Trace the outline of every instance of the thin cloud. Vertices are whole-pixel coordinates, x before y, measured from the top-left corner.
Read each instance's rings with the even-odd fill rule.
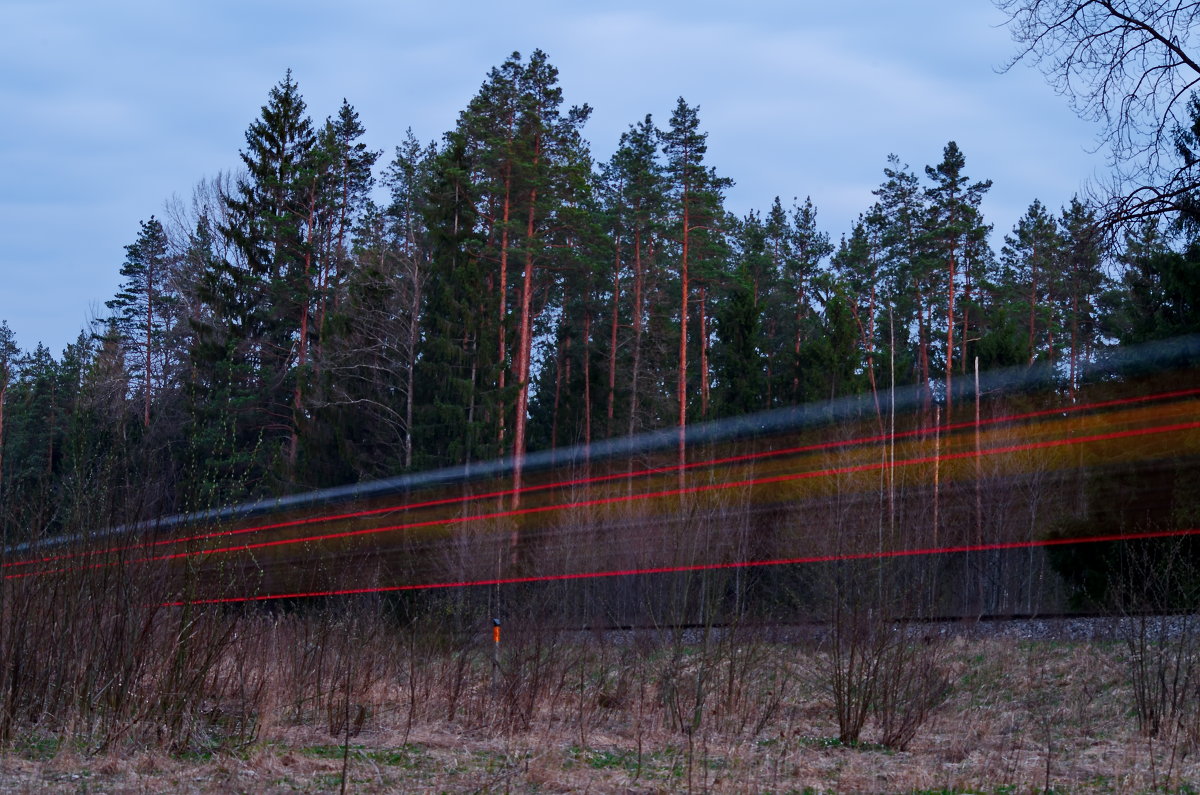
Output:
[[[544,49],[559,68],[566,101],[595,107],[585,132],[598,159],[608,158],[625,128],[650,113],[664,126],[679,95],[700,106],[702,123],[709,134],[709,163],[738,183],[729,194],[731,210],[766,209],[773,197],[813,196],[822,224],[836,239],[871,202],[889,151],[920,168],[938,160],[945,141],[956,139],[967,155],[969,175],[996,181],[984,207],[1001,236],[1036,195],[1051,206],[1065,201],[1091,173],[1090,135],[1033,72],[994,73],[1012,49],[991,5],[942,0],[903,4],[885,0],[813,5],[775,0],[739,5],[706,0],[648,5],[619,0],[595,6],[537,0],[525,6],[518,25],[510,5],[468,2],[449,16],[444,6],[349,0],[334,12],[320,0],[215,0],[203,3],[121,2],[87,3],[36,0],[6,3],[0,34],[0,68],[11,77],[0,88],[9,123],[0,128],[0,202],[14,211],[0,230],[0,270],[24,275],[0,296],[0,310],[26,347],[43,338],[57,350],[73,338],[89,307],[112,297],[125,247],[136,235],[138,221],[157,211],[171,194],[186,196],[198,180],[239,166],[238,151],[269,90],[291,66],[316,122],[336,112],[344,96],[358,109],[367,129],[366,142],[389,158],[409,126],[423,142],[441,137],[493,67],[514,50]]]

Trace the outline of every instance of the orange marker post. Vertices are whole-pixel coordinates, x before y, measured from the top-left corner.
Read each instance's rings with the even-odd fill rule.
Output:
[[[493,618],[493,655],[492,682],[493,688],[495,688],[499,669],[499,653],[501,637],[501,623],[499,618]]]

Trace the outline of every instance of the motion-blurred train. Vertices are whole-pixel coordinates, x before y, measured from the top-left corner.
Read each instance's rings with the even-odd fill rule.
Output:
[[[1069,391],[1052,369],[1024,369],[960,377],[950,417],[943,416],[946,395],[911,387],[688,427],[682,446],[677,428],[525,456],[518,488],[511,459],[290,496],[98,533],[89,539],[55,539],[8,549],[2,571],[7,578],[45,578],[118,565],[132,577],[143,571],[171,574],[168,603],[229,603],[468,588],[513,588],[548,582],[583,589],[623,622],[656,612],[655,583],[712,581],[709,599],[769,602],[773,609],[815,598],[818,580],[885,564],[924,594],[922,612],[941,614],[1025,614],[1067,609],[1074,584],[1046,553],[1060,547],[1189,537],[1200,531],[1200,513],[1180,507],[1190,499],[1200,507],[1200,342],[1192,338],[1126,352],[1095,366],[1084,385]]]

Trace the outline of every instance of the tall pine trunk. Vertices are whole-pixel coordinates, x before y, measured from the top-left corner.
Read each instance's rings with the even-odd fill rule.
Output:
[[[701,395],[701,419],[707,419],[708,414],[710,393],[708,355],[707,309],[707,288],[703,284],[700,289],[700,310],[698,320],[699,324],[700,346]]]
[[[0,371],[0,375],[6,379],[0,383],[0,496],[3,496],[3,461],[4,439],[4,409],[7,390],[8,386],[7,379],[7,372]]]
[[[971,271],[969,267],[964,267],[964,303],[962,313],[961,331],[959,344],[960,348],[960,374],[967,375],[969,333],[969,311],[972,285],[971,284]]]
[[[570,340],[568,336],[565,346],[560,336],[555,352],[555,387],[551,426],[551,450],[556,449],[557,445],[563,374],[564,346],[569,350]]]
[[[688,192],[685,185],[683,197],[683,223],[682,246],[680,265],[681,288],[680,335],[678,361],[677,391],[678,399],[678,466],[681,480],[686,460],[686,448],[687,396],[686,391],[689,282],[688,278],[689,232]]]
[[[921,397],[922,419],[924,424],[928,424],[931,407],[931,397],[929,383],[931,374],[930,369],[929,346],[929,323],[923,294],[918,290],[917,300],[918,304],[918,325],[919,329],[918,356],[918,361],[921,383]]]
[[[631,384],[630,413],[628,428],[629,436],[635,432],[639,405],[639,381],[642,347],[643,323],[644,277],[641,255],[641,230],[635,232],[634,243],[634,260],[633,345],[630,384]]]
[[[415,376],[415,363],[419,338],[419,328],[421,297],[421,289],[420,268],[416,261],[414,252],[412,263],[412,288],[406,356],[406,380],[404,465],[407,470],[412,467],[413,443],[413,423]]]
[[[1028,358],[1028,362],[1031,366],[1035,359],[1036,331],[1035,325],[1037,298],[1037,273],[1035,264],[1037,255],[1036,248],[1032,253],[1030,259],[1030,277],[1031,281],[1029,304]]]
[[[146,264],[147,282],[147,305],[145,343],[144,404],[144,426],[148,428],[150,424],[151,392],[151,353],[153,318],[153,294],[154,274],[153,261]]]
[[[947,337],[945,371],[945,397],[947,422],[952,422],[952,405],[953,401],[952,388],[954,337],[955,313],[956,253],[952,250],[948,262],[947,315]]]
[[[535,223],[538,191],[535,184],[529,191],[525,244],[525,251],[520,311],[520,325],[518,347],[518,395],[514,428],[513,453],[513,508],[519,507],[526,441],[526,432],[529,390],[529,380],[532,334],[532,303],[534,260]],[[531,173],[536,174],[540,156],[541,141],[539,137],[534,143]],[[514,555],[519,538],[515,530],[512,540]]]
[[[511,165],[505,169],[504,184],[504,196],[502,208],[502,222],[500,248],[499,293],[499,318],[497,363],[499,375],[499,389],[502,395],[507,377],[505,365],[507,343],[506,336],[507,296],[507,269],[510,215],[511,211]],[[505,436],[505,411],[501,408],[499,417],[498,436],[499,445],[502,452]]]
[[[1077,363],[1079,354],[1078,347],[1078,294],[1077,285],[1072,284],[1072,319],[1070,337],[1069,387],[1070,398],[1074,401],[1076,393],[1076,383]]]
[[[615,234],[615,250],[614,275],[609,350],[608,385],[606,412],[606,435],[611,437],[613,433],[616,373],[619,314],[621,254],[619,235]]]
[[[315,187],[310,198],[304,259],[303,288],[301,297],[300,328],[298,346],[296,380],[293,396],[293,418],[289,441],[288,458],[289,469],[293,477],[298,454],[298,430],[302,415],[303,399],[302,389],[307,353],[309,306],[309,282],[312,264],[313,236],[313,225],[315,214]]]

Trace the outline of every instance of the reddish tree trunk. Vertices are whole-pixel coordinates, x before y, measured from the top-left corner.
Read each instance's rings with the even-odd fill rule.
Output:
[[[948,260],[948,271],[947,336],[945,378],[945,397],[947,422],[952,422],[952,387],[955,313],[954,308],[956,272],[956,254],[952,251]]]
[[[518,397],[514,423],[513,458],[513,509],[519,507],[526,439],[526,430],[529,389],[529,379],[532,333],[532,307],[535,225],[537,197],[537,187],[531,187],[529,193],[520,312],[520,325],[518,347]],[[537,139],[534,144],[532,171],[536,174],[540,153],[541,140]],[[515,530],[512,538],[514,553],[518,538]]]
[[[591,437],[591,396],[589,351],[590,347],[591,314],[585,310],[584,327],[583,362],[584,388],[584,445],[590,447]]]
[[[1072,316],[1069,371],[1069,393],[1072,400],[1074,400],[1076,391],[1076,379],[1078,352],[1078,297],[1077,290],[1073,284],[1072,295]]]
[[[635,432],[639,402],[639,380],[643,326],[643,309],[644,277],[641,258],[641,232],[636,231],[634,241],[634,281],[633,326],[634,334],[631,373],[631,395],[630,399],[629,436]]]
[[[4,417],[4,408],[7,389],[7,375],[5,374],[6,381],[0,385],[0,473],[3,473],[3,468]]]
[[[506,370],[505,366],[506,350],[507,266],[510,216],[511,210],[511,165],[505,169],[504,184],[504,197],[502,209],[502,222],[500,249],[498,350],[499,390],[504,391]],[[498,438],[502,451],[505,435],[505,411],[501,409],[499,420]]]
[[[683,475],[683,468],[686,462],[686,423],[687,419],[686,406],[687,338],[689,290],[688,271],[689,241],[689,229],[688,194],[685,187],[683,202],[683,224],[682,247],[680,266],[681,287],[680,332],[677,384],[678,406],[678,462],[680,469],[680,479]]]
[[[616,246],[615,261],[610,336],[608,379],[608,390],[606,412],[606,434],[611,437],[614,416],[617,350],[619,313],[621,252],[619,242]]]
[[[708,337],[706,320],[707,312],[707,293],[705,285],[700,287],[699,333],[700,337],[701,402],[701,417],[707,419],[710,393],[709,388],[708,348]]]
[[[971,293],[971,270],[967,267],[964,271],[964,299],[965,303],[962,314],[960,342],[960,374],[966,375],[968,356],[969,304]]]
[[[929,385],[930,376],[929,347],[929,326],[926,308],[923,295],[918,291],[918,308],[919,340],[918,361],[921,381],[922,413],[923,420],[927,425],[931,406],[931,397]]]
[[[147,314],[146,318],[144,392],[144,426],[149,428],[150,422],[151,392],[151,358],[153,287],[153,265],[147,265]]]
[[[1036,249],[1032,254],[1030,260],[1031,284],[1031,289],[1029,303],[1029,321],[1028,344],[1029,364],[1032,365],[1035,359],[1035,352],[1036,330],[1035,323],[1036,315],[1037,293],[1036,270],[1034,263],[1036,260]]]

